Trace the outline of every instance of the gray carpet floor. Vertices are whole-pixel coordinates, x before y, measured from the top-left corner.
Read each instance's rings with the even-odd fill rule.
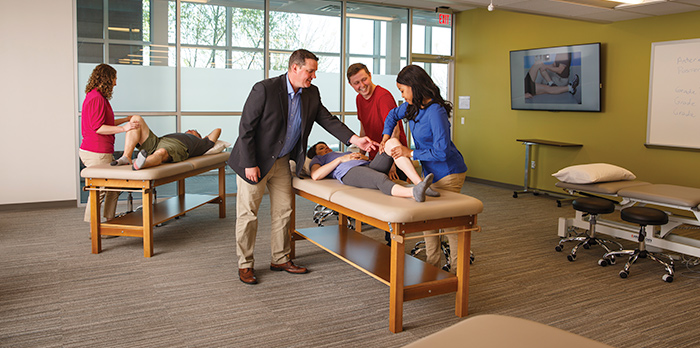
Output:
[[[388,331],[388,287],[306,241],[297,242],[297,262],[313,270],[305,276],[269,271],[269,203],[264,198],[256,250],[256,272],[261,283],[252,287],[238,281],[235,246],[235,197],[228,198],[228,218],[219,220],[216,206],[205,206],[155,229],[153,258],[144,258],[141,239],[121,237],[103,241],[103,253],[90,254],[89,225],[82,222],[83,208],[71,208],[0,212],[0,347],[399,347],[463,320],[454,316],[454,293],[405,303],[403,332],[394,335]],[[542,196],[522,195],[515,200],[508,189],[467,182],[462,192],[483,200],[485,208],[478,220],[484,231],[473,234],[472,248],[477,258],[471,269],[469,315],[499,314],[525,318],[566,330],[618,347],[698,347],[700,340],[700,328],[694,328],[700,313],[700,298],[694,293],[700,286],[700,274],[678,262],[675,282],[663,283],[661,266],[644,260],[634,266],[629,279],[620,279],[617,274],[623,263],[603,268],[595,264],[602,253],[598,247],[580,251],[576,262],[568,262],[565,254],[555,252],[558,218],[575,215],[570,205],[558,208],[554,200]],[[297,227],[311,227],[312,203],[297,197]],[[368,229],[367,234],[382,241],[384,232]]]

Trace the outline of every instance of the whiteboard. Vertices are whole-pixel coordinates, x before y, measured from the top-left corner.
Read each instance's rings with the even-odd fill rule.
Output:
[[[653,145],[688,148],[700,148],[700,39],[660,42],[652,43],[647,133],[646,145]]]

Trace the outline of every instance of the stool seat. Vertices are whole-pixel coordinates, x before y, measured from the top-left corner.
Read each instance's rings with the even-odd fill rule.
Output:
[[[613,202],[602,198],[590,197],[581,197],[576,199],[572,203],[572,205],[575,210],[586,212],[592,214],[607,214],[611,213],[615,211],[615,206]]]
[[[606,244],[615,244],[621,250],[622,246],[619,242],[596,237],[595,231],[597,216],[600,214],[607,214],[615,212],[615,205],[613,201],[596,197],[580,197],[575,199],[572,203],[573,208],[577,211],[585,213],[589,216],[589,227],[588,231],[581,234],[571,235],[575,230],[569,230],[569,237],[561,239],[555,248],[557,252],[563,251],[563,243],[572,241],[579,242],[572,248],[571,253],[566,257],[570,261],[574,261],[579,247],[587,249],[594,245],[600,245],[608,253],[612,251]]]
[[[615,263],[615,258],[621,256],[630,256],[623,269],[619,273],[620,278],[627,278],[629,275],[630,267],[640,258],[648,258],[664,266],[666,273],[661,278],[666,282],[672,283],[675,271],[673,259],[666,255],[650,252],[646,250],[646,230],[647,226],[658,226],[668,223],[668,215],[664,212],[655,208],[643,207],[630,207],[621,210],[621,216],[622,220],[639,225],[640,229],[638,235],[638,247],[633,250],[624,250],[608,252],[598,261],[599,265],[604,266]],[[668,261],[661,259],[661,256],[667,257]]]
[[[643,226],[650,225],[663,225],[668,223],[668,215],[662,211],[657,209],[646,207],[629,207],[621,211],[621,216],[622,220],[632,223],[638,224]]]

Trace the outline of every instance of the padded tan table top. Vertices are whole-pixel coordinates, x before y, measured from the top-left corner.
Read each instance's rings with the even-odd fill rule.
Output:
[[[604,182],[588,184],[575,184],[563,182],[558,182],[554,185],[561,188],[586,192],[611,195],[615,195],[622,189],[638,186],[646,185],[650,185],[650,183],[642,181],[627,181],[624,180],[620,181]]]
[[[637,186],[620,190],[618,195],[629,198],[674,205],[692,208],[700,206],[700,189],[696,188],[665,184],[651,184],[653,185]]]
[[[462,347],[497,348],[509,347],[530,348],[613,348],[610,346],[566,331],[529,320],[500,315],[487,314],[483,315],[472,316],[460,322],[403,347],[406,348]]]
[[[225,162],[228,160],[230,153],[226,152],[216,154],[194,157],[178,163],[168,163],[153,167],[139,170],[133,170],[131,166],[127,165],[119,166],[113,166],[106,164],[89,167],[84,168],[81,172],[81,177],[86,178],[109,179],[149,180],[161,179],[180,174],[193,170],[207,167]]]
[[[441,197],[427,197],[425,202],[417,202],[411,199],[386,195],[378,190],[359,188],[344,185],[334,179],[317,180],[293,178],[293,186],[298,189],[378,220],[398,223],[419,221],[470,215],[475,215],[483,211],[483,203],[474,197],[442,190],[436,190],[441,193]]]

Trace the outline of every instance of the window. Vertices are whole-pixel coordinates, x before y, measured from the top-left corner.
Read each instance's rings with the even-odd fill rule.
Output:
[[[241,112],[251,86],[264,78],[264,14],[263,3],[259,1],[233,1],[219,1],[214,5],[190,2],[183,2],[180,11],[181,20],[182,110],[186,112]],[[175,22],[175,5],[171,5],[170,21]]]
[[[319,58],[316,78],[313,83],[319,88],[324,106],[332,112],[340,111],[340,77],[341,17],[342,3],[334,1],[306,0],[295,1],[274,0],[270,2],[270,76],[275,76],[285,73],[287,69],[289,54],[298,49],[303,48],[312,52]]]
[[[396,87],[396,75],[406,65],[407,57],[407,41],[408,9],[355,3],[348,3],[346,16],[347,20],[347,66],[356,63],[364,63],[372,75],[372,80],[376,85],[380,85],[390,91],[398,101],[402,96]],[[346,84],[345,93],[345,110],[356,112],[356,93],[347,83],[347,76],[343,73],[343,79]]]
[[[363,62],[372,74],[373,82],[386,88],[400,101],[400,93],[395,86],[396,75],[409,61],[411,54],[438,55],[452,55],[451,23],[441,23],[435,12],[335,0],[269,0],[267,9],[264,0],[76,0],[79,108],[85,98],[84,87],[96,64],[107,63],[117,69],[118,81],[111,103],[117,117],[135,114],[143,115],[155,133],[161,135],[194,128],[206,134],[214,128],[222,128],[221,140],[233,143],[237,140],[240,115],[252,85],[265,78],[286,73],[289,54],[299,48],[308,49],[319,57],[317,76],[313,83],[319,88],[324,105],[357,133],[360,128],[355,105],[355,92],[348,84],[344,69],[352,63]],[[443,81],[448,81],[449,66],[442,61],[420,60],[443,91]],[[309,142],[323,140],[336,149],[342,149],[341,144],[321,127],[314,127]],[[117,134],[115,147],[119,152],[123,147],[125,134]],[[414,25],[409,29],[408,18],[412,12]],[[230,178],[228,186],[235,191],[235,180]],[[411,36],[413,52],[408,51]],[[346,47],[341,47],[344,34]]]
[[[452,56],[452,14],[437,13],[433,11],[417,10],[413,10],[412,53]]]

